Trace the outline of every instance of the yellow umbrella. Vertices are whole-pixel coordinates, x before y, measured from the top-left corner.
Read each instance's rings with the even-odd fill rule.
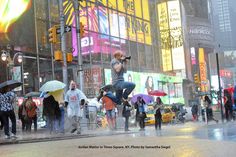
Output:
[[[52,92],[50,92],[48,93],[54,97],[57,102],[58,100],[58,103],[63,103],[64,101],[63,94],[64,96],[64,90],[62,89],[58,90]]]

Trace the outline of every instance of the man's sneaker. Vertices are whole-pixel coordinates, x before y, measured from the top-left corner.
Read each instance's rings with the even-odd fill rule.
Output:
[[[71,133],[74,133],[77,129],[76,130],[75,128],[71,130]]]
[[[80,132],[78,129],[77,134],[81,134],[81,130]]]
[[[9,135],[5,135],[5,139],[10,139],[10,136]]]

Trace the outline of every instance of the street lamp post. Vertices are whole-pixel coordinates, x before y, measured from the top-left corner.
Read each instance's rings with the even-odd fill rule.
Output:
[[[9,71],[11,71],[12,67],[14,66],[16,61],[17,61],[17,63],[21,64],[21,78],[20,78],[23,84],[23,86],[22,91],[24,95],[24,81],[22,77],[23,71],[23,56],[22,52],[16,52],[13,57],[14,58],[11,58],[10,53],[11,50],[9,49],[5,50],[1,50],[1,60],[4,62],[6,62],[6,72],[7,80],[12,79],[12,76]]]

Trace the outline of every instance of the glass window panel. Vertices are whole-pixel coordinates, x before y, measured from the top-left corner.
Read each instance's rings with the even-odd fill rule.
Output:
[[[122,12],[126,12],[124,5],[124,0],[117,0],[118,4],[118,10]]]
[[[118,8],[117,7],[116,0],[108,0],[108,7],[114,9]]]
[[[146,57],[144,44],[139,43],[138,45],[139,59],[140,69],[145,69],[146,67]]]
[[[137,62],[138,60],[137,46],[136,42],[129,41],[130,45],[129,44],[130,47],[130,51],[132,52],[130,52],[132,57],[131,61],[131,65],[132,69],[138,71],[139,69],[139,63]]]
[[[143,18],[149,21],[150,21],[149,10],[148,0],[142,0],[143,16]]]
[[[152,46],[148,45],[145,45],[145,56],[147,56],[146,59],[146,67],[150,70],[154,70],[153,65],[154,67],[155,62],[154,64],[155,61],[152,49]]]
[[[131,15],[135,15],[135,5],[133,0],[127,0],[125,1],[124,2],[124,8],[127,10],[127,14]]]
[[[90,39],[89,50],[90,50],[92,63],[101,63],[101,42],[100,35],[97,33],[96,33],[90,32],[92,33],[88,33],[90,34],[90,38],[89,41]],[[88,52],[90,51],[85,51]],[[86,55],[88,55],[87,53]]]
[[[137,34],[137,42],[144,43],[144,37],[145,29],[145,25],[147,25],[143,20],[136,18],[135,23],[136,21],[135,25],[135,29]]]
[[[118,22],[118,15],[116,11],[110,10],[109,9],[109,14],[110,28],[110,35],[112,36],[119,37],[119,30],[118,25],[119,27]]]
[[[142,18],[142,9],[141,0],[134,0],[135,4],[135,15],[138,17]]]
[[[37,91],[40,89],[37,89],[39,82],[38,77],[37,66],[37,62],[36,57],[31,57],[27,58],[25,56],[23,62],[24,72],[23,70],[24,76],[23,74],[24,78],[24,82],[25,92],[26,93],[33,91]]]
[[[107,8],[100,6],[99,7],[99,11],[98,9],[99,13],[98,11],[99,15],[98,13],[99,17],[99,23],[100,33],[109,35],[109,30],[108,17],[108,13]]]
[[[119,24],[120,34],[120,38],[128,39],[127,31],[126,20],[126,15],[122,13],[119,13]]]
[[[126,24],[129,37],[129,40],[134,41],[136,41],[136,31],[134,23],[132,21],[134,17],[130,16],[127,16],[126,20]]]
[[[93,3],[90,3],[88,9],[88,13],[89,27],[88,26],[89,30],[93,31],[98,32],[98,22],[97,11],[98,13],[97,8]]]
[[[109,63],[111,60],[111,47],[110,49],[111,44],[109,38],[109,36],[104,35],[100,35],[100,40],[99,38],[100,42],[99,41],[102,55],[102,62]]]

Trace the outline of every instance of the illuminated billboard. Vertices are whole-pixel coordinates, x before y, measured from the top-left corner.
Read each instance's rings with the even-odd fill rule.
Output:
[[[148,44],[151,45],[152,43],[151,36],[149,10],[148,4],[148,0],[138,0],[134,2],[133,0],[119,0],[116,4],[116,0],[107,0],[109,1],[104,0],[95,1],[95,0],[86,1],[80,2],[80,20],[85,26],[85,30],[89,30],[94,32],[103,33],[95,37],[92,36],[92,40],[101,43],[104,41],[110,45],[114,44],[110,42],[108,34],[112,36],[111,38],[115,37]],[[75,20],[73,15],[74,9],[71,1],[65,0],[63,4],[64,6],[64,13],[66,16],[66,25],[71,25],[75,26],[73,21]],[[85,44],[82,43],[82,52],[85,45],[90,43],[90,48],[91,52],[96,53],[96,52],[101,53],[108,53],[92,49],[94,48],[91,44],[90,35],[86,34],[87,39],[83,39]],[[72,33],[73,46],[75,54],[77,51],[75,29]],[[116,9],[121,12],[109,9],[110,8]],[[101,47],[100,45],[100,49],[104,49]],[[86,41],[90,40],[90,42]]]
[[[201,87],[201,91],[203,92],[207,92],[208,90],[208,88],[209,82],[207,78],[207,68],[205,58],[204,48],[199,48],[199,67],[200,73]]]
[[[162,100],[164,104],[180,103],[184,103],[183,92],[182,84],[183,80],[183,79],[179,77],[163,75],[163,74],[137,72],[129,71],[126,72],[124,76],[125,81],[134,82],[136,85],[135,90],[134,88],[133,92],[128,96],[131,97],[136,94],[143,93],[148,93],[148,91],[157,90],[161,90],[167,93],[167,96],[162,97]],[[112,83],[111,76],[111,70],[109,69],[104,69],[105,80],[105,84],[110,84]]]
[[[180,7],[179,0],[174,0],[176,1],[171,1],[165,2],[158,4],[158,16],[159,22],[158,24],[160,29],[161,45],[162,60],[163,70],[164,71],[178,70],[185,69],[185,60],[183,42],[182,30],[181,17]]]

